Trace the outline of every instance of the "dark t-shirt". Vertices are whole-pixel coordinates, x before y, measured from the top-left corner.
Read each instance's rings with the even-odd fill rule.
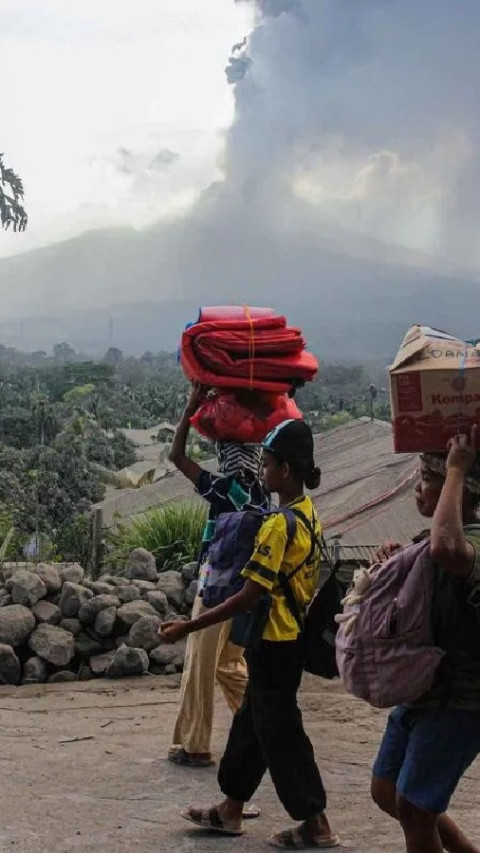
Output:
[[[437,707],[442,706],[459,709],[480,711],[480,611],[469,602],[473,587],[467,579],[455,576],[440,567],[436,567],[432,605],[432,629],[435,644],[446,652],[437,672],[433,687],[413,705],[417,707]],[[480,526],[465,527],[466,538],[475,550],[475,561],[480,564]]]

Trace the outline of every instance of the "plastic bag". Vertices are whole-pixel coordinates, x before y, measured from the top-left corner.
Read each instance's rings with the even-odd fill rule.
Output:
[[[220,392],[206,400],[191,419],[192,426],[202,435],[213,440],[228,441],[237,441],[241,443],[259,443],[278,425],[286,419],[301,419],[302,415],[294,400],[285,394],[269,394],[246,390],[235,392]]]

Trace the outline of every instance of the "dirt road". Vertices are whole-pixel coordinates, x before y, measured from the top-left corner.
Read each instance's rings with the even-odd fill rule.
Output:
[[[150,678],[124,682],[101,681],[44,687],[0,688],[0,739],[1,793],[0,851],[18,851],[22,853],[116,853],[120,851],[194,853],[235,849],[242,853],[269,849],[263,841],[274,831],[291,825],[277,800],[269,780],[264,781],[256,799],[263,812],[261,819],[248,824],[248,835],[236,840],[212,837],[190,829],[178,816],[185,804],[211,805],[218,797],[214,770],[189,770],[173,767],[165,759],[174,717],[177,685],[174,679]],[[370,803],[368,793],[370,768],[385,716],[346,696],[339,684],[325,684],[313,678],[305,682],[302,698],[306,726],[311,736],[330,797],[329,813],[342,841],[342,848],[361,853],[401,853],[404,849],[398,827],[376,811]],[[461,785],[452,810],[479,844],[480,764],[475,765]],[[229,726],[229,714],[219,696],[215,743],[216,754],[220,753]]]

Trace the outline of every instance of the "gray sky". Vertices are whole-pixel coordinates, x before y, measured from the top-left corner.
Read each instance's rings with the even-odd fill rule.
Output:
[[[208,184],[220,176],[219,163],[225,131],[233,117],[233,92],[225,80],[224,70],[231,45],[252,28],[253,9],[224,0],[76,0],[0,0],[0,107],[1,125],[0,148],[6,160],[23,178],[30,217],[29,231],[18,239],[4,234],[0,240],[0,256],[54,241],[89,228],[125,223],[140,226],[165,215],[183,213]]]

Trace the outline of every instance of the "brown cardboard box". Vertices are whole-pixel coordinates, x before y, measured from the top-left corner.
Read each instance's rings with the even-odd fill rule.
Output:
[[[390,388],[394,444],[394,449],[398,452],[440,451],[446,449],[448,439],[459,433],[469,432],[474,423],[480,424],[480,344],[472,345],[439,331],[426,327],[415,325],[409,330],[390,369]]]

